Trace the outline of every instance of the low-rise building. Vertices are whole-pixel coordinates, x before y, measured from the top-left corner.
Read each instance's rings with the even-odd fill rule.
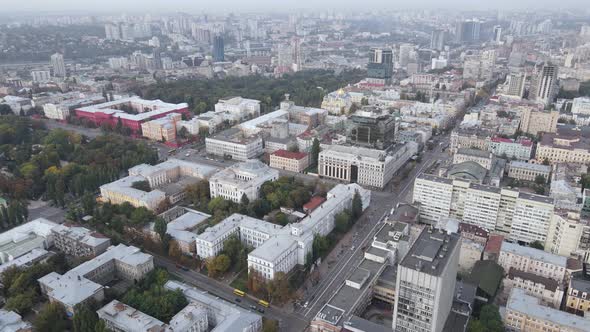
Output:
[[[507,331],[522,331],[539,332],[543,331],[552,332],[560,332],[564,331],[573,332],[586,332],[590,331],[590,326],[584,318],[542,305],[541,306],[539,298],[534,297],[526,294],[524,290],[517,288],[513,288],[507,303],[505,313],[502,318]]]
[[[7,262],[0,265],[0,279],[2,278],[2,274],[7,270],[12,267],[22,268],[29,267],[37,263],[45,260],[54,254],[44,249],[37,248],[32,250],[28,253],[12,260]]]
[[[586,133],[573,130],[561,130],[557,133],[548,133],[543,135],[541,141],[538,143],[535,158],[540,164],[546,160],[551,163],[557,163],[561,162],[572,163],[586,164],[590,163],[590,139]]]
[[[57,224],[43,218],[39,218],[11,229],[0,234],[0,263],[4,264],[20,257],[30,252],[35,249],[47,249],[53,245],[54,241],[54,235],[52,230]]]
[[[484,246],[480,243],[467,239],[462,239],[461,244],[460,256],[459,261],[459,271],[463,272],[467,272],[471,271],[477,261],[481,260],[482,255],[484,250]]]
[[[260,116],[260,100],[249,99],[240,97],[228,97],[226,98],[219,99],[218,103],[215,104],[215,113],[229,113],[233,115],[236,119],[242,119],[242,120],[254,118]]]
[[[320,176],[349,182],[355,182],[361,185],[378,188],[384,188],[393,177],[396,172],[403,167],[408,160],[417,153],[418,145],[413,142],[406,142],[408,143],[398,144],[387,150],[378,150],[358,147],[335,145],[325,146],[319,155],[318,168],[318,173]]]
[[[494,162],[493,154],[490,152],[481,150],[466,148],[459,148],[453,156],[453,164],[457,164],[469,161],[474,162],[480,165],[486,169],[490,171]]]
[[[0,331],[7,332],[32,332],[33,328],[31,324],[25,321],[23,321],[21,316],[13,311],[9,311],[0,309]]]
[[[172,142],[176,141],[176,137],[177,131],[180,127],[179,123],[182,119],[182,115],[178,113],[169,113],[163,117],[145,122],[141,124],[142,136],[152,140],[168,142]]]
[[[511,268],[554,280],[559,283],[563,283],[566,273],[567,261],[567,257],[560,256],[546,252],[542,250],[524,246],[508,242],[503,242],[498,260],[498,264],[503,267],[504,271],[510,271]]]
[[[48,297],[50,302],[56,302],[63,305],[68,315],[74,315],[75,307],[92,299],[99,301],[104,299],[104,285],[116,278],[132,282],[136,282],[143,278],[147,273],[154,269],[153,256],[141,252],[137,247],[120,244],[110,248],[104,253],[71,269],[63,275],[53,272],[38,279],[42,292]]]
[[[525,137],[520,137],[516,140],[507,138],[499,137],[493,137],[489,143],[489,151],[495,155],[499,157],[511,159],[514,158],[519,160],[526,161],[531,160],[533,151],[534,144],[531,140]]]
[[[211,198],[220,197],[239,203],[244,195],[251,201],[253,201],[258,198],[260,188],[264,182],[277,180],[279,176],[279,171],[270,168],[258,160],[249,160],[244,162],[235,164],[217,173],[210,178],[210,194]]]
[[[129,176],[101,186],[100,189],[101,195],[100,199],[114,204],[120,204],[127,202],[136,207],[145,207],[151,210],[157,210],[162,202],[167,199],[173,204],[181,200],[185,197],[185,187],[202,179],[207,179],[212,175],[218,171],[218,168],[204,164],[195,163],[177,159],[167,159],[169,160],[156,165],[141,164],[129,169]],[[134,187],[137,182],[148,182],[150,191],[138,189]]]
[[[508,177],[520,180],[529,181],[536,181],[537,176],[542,176],[544,180],[544,183],[546,183],[550,180],[551,167],[547,165],[530,163],[525,162],[521,161],[516,161],[512,160],[514,161],[510,161],[508,168]]]
[[[588,270],[588,266],[585,262],[582,271],[572,273],[568,287],[565,305],[565,309],[569,312],[580,315],[585,315],[590,309],[590,274]]]
[[[289,171],[298,173],[302,173],[309,165],[309,154],[302,152],[294,152],[283,150],[277,150],[270,155],[270,167]]]
[[[547,305],[557,309],[560,307],[564,294],[562,286],[556,280],[540,276],[533,273],[525,272],[511,267],[503,281],[503,292],[509,295],[513,288],[518,288],[524,290],[526,294],[533,296],[541,300],[544,305]]]
[[[160,215],[167,223],[166,232],[178,246],[183,253],[189,255],[195,253],[196,247],[196,240],[199,229],[211,216],[202,212],[179,206],[176,206]],[[155,238],[159,236],[154,229],[155,223],[153,223],[148,226],[150,235]]]
[[[263,154],[263,141],[261,137],[257,135],[251,136],[247,136],[238,128],[231,128],[218,133],[211,137],[207,137],[205,141],[207,153],[225,158],[229,158],[240,161],[244,161],[250,159],[255,158]]]
[[[110,245],[110,239],[101,234],[79,226],[65,224],[61,224],[52,228],[52,232],[54,237],[54,243],[55,247],[66,254],[78,257],[92,257],[97,256],[105,252]]]

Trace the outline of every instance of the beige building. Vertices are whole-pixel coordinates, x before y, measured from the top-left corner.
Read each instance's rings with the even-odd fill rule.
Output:
[[[557,121],[559,117],[559,111],[546,111],[536,110],[529,107],[519,107],[521,119],[520,125],[519,129],[523,132],[528,134],[537,135],[542,132],[545,133],[555,133],[557,128]]]
[[[542,140],[538,143],[535,158],[540,163],[546,159],[551,163],[561,162],[585,164],[590,163],[590,139],[580,132],[572,130],[560,130],[560,133],[547,134],[543,135]]]
[[[537,176],[543,176],[545,180],[544,182],[547,183],[551,172],[551,167],[547,165],[529,163],[520,161],[514,161],[514,160],[509,163],[508,172],[508,177],[520,180],[531,181],[535,181]]]
[[[532,296],[527,295],[523,289],[514,288],[510,294],[503,319],[506,331],[531,332],[586,332],[590,331],[590,325],[587,320],[581,317],[539,304],[540,300]]]
[[[176,135],[177,131],[180,127],[179,123],[182,119],[181,114],[177,113],[171,113],[161,118],[142,123],[141,125],[142,131],[143,136],[149,139],[153,140],[169,142],[176,141]]]
[[[572,274],[569,284],[566,302],[566,309],[568,312],[582,315],[587,314],[590,310],[590,276],[588,273],[586,263],[582,271],[579,271]]]
[[[552,221],[549,229],[549,233],[545,245],[545,250],[554,254],[569,257],[578,254],[584,254],[585,249],[580,245],[584,234],[590,232],[590,227],[587,220],[581,218],[579,211],[573,211],[562,209],[556,209],[552,217]]]
[[[541,300],[543,304],[558,309],[564,296],[564,292],[560,284],[555,280],[539,276],[532,273],[524,272],[511,267],[503,281],[503,292],[508,295],[514,287],[524,290],[526,294],[533,296]]]
[[[285,150],[277,150],[270,155],[270,167],[293,172],[302,173],[309,165],[309,156],[307,153],[299,152],[292,152]]]
[[[488,170],[491,170],[492,166],[494,160],[493,155],[491,152],[475,149],[465,148],[459,148],[453,157],[453,164],[457,164],[469,161],[475,162],[483,167]]]
[[[498,264],[503,267],[504,271],[508,271],[512,268],[525,272],[532,273],[539,276],[555,280],[560,283],[565,279],[566,271],[567,257],[555,255],[542,250],[507,242],[503,242],[498,260]]]
[[[484,249],[484,245],[462,237],[461,242],[461,246],[459,262],[459,272],[470,272],[477,261],[481,260],[481,258]]]

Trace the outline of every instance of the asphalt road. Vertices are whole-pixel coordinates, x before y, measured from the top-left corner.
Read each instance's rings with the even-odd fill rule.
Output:
[[[382,221],[399,202],[411,202],[410,194],[413,188],[414,179],[438,160],[444,160],[449,158],[447,154],[441,151],[441,146],[437,144],[434,150],[424,152],[422,160],[391,192],[373,191],[369,208],[364,212],[361,222],[356,223],[350,232],[356,235],[351,240],[345,238],[333,249],[342,252],[336,263],[330,267],[328,273],[322,276],[320,282],[307,291],[300,303],[308,303],[307,307],[297,307],[296,312],[307,320],[312,320],[325,303],[332,297],[351,272],[353,267],[358,265],[364,256],[363,247],[370,246],[374,235],[382,226]],[[449,135],[439,136],[439,142],[448,142]],[[328,264],[325,260],[322,264]]]
[[[239,297],[233,294],[233,288],[224,283],[218,281],[191,270],[187,271],[177,268],[175,263],[168,259],[154,254],[154,261],[156,265],[167,268],[166,269],[172,274],[186,283],[208,292],[216,296],[250,311],[250,305],[255,305],[258,307],[256,298],[248,296],[240,298],[241,302],[236,302],[235,299]],[[265,308],[264,315],[258,312],[254,312],[279,322],[280,326],[280,331],[299,332],[304,330],[310,322],[294,314],[288,313],[274,306],[270,306],[269,308]]]

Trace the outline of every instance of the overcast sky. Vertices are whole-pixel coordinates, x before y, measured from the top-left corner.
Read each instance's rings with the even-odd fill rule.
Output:
[[[588,0],[489,0],[485,1],[479,0],[379,0],[219,0],[215,1],[191,0],[0,0],[0,11],[43,11],[110,12],[122,10],[127,11],[160,11],[175,12],[179,11],[194,12],[235,12],[286,11],[294,9],[316,9],[342,11],[357,9],[371,10],[405,8],[434,8],[481,9],[530,9],[533,13],[536,9],[563,8],[575,8],[588,12],[590,7]]]

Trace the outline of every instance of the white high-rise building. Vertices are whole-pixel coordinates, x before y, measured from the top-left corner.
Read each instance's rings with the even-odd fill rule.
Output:
[[[107,23],[106,25],[105,23],[105,35],[107,40],[119,40],[121,39],[121,35],[119,25],[111,23]]]
[[[431,227],[426,227],[398,266],[396,285],[396,297],[393,319],[393,330],[399,332],[438,332],[442,331],[452,306],[460,253],[460,236],[455,233],[448,234],[442,231],[435,230]]]
[[[526,73],[511,73],[507,79],[507,86],[506,95],[513,96],[522,97],[524,94],[526,78]]]
[[[45,83],[51,80],[50,71],[48,70],[36,70],[31,72],[31,74],[33,82],[38,83]]]
[[[51,65],[53,69],[53,73],[54,77],[66,77],[66,69],[64,60],[63,55],[59,53],[56,53],[51,56],[50,61],[51,59]]]
[[[547,105],[547,104],[551,103],[556,93],[556,89],[558,72],[558,67],[550,64],[545,64],[537,75],[535,82],[532,85],[532,95],[534,99],[542,102]]]

